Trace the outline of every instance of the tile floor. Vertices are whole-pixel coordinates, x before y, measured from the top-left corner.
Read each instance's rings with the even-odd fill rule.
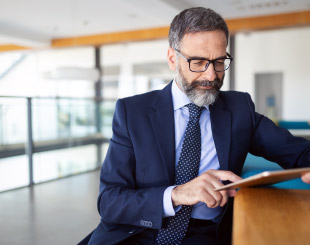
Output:
[[[37,185],[31,188],[27,187],[6,192],[0,193],[0,245],[63,245],[76,244],[92,230],[96,227],[99,222],[100,217],[97,211],[96,202],[99,190],[99,170]]]

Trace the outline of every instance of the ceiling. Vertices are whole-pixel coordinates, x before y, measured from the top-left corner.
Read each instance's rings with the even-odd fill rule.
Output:
[[[175,15],[185,8],[197,6],[209,7],[220,13],[225,18],[229,19],[301,11],[310,10],[310,0],[112,0],[14,0],[0,0],[0,45],[9,44],[34,47],[44,47],[49,46],[52,40],[57,38],[72,37],[87,35],[108,33],[157,27],[168,26]]]

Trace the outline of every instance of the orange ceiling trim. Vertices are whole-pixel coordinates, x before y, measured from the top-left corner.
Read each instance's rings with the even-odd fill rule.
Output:
[[[53,47],[80,46],[81,45],[100,45],[124,42],[137,41],[143,41],[166,38],[168,37],[169,27],[161,27],[159,28],[154,28],[122,32],[77,37],[54,39],[51,43],[52,48]],[[273,29],[277,29],[298,26],[310,26],[310,11],[301,11],[297,12],[280,14],[273,15],[253,17],[233,19],[228,19],[226,20],[231,33],[234,33],[242,31],[249,31]]]
[[[274,15],[243,18],[237,19],[227,19],[226,21],[228,26],[231,33],[234,33],[242,31],[265,30],[272,29],[276,29],[292,27],[301,26],[310,26],[310,11],[302,11],[300,12],[286,13]]]
[[[101,45],[114,43],[134,41],[140,41],[168,38],[169,27],[160,27],[158,28],[154,28],[130,31],[113,33],[85,36],[68,38],[54,39],[51,44],[52,47],[77,46],[82,45]]]
[[[85,45],[98,46],[106,44],[137,41],[143,41],[168,38],[169,26],[166,27],[162,27],[145,29],[121,32],[101,34],[84,36],[55,39],[51,40],[51,47],[60,47],[81,46]],[[287,13],[265,16],[252,17],[233,19],[227,19],[226,21],[232,34],[242,31],[252,31],[261,30],[276,29],[299,26],[310,26],[310,11],[301,11],[299,12]],[[22,50],[31,49],[28,47],[14,45],[0,45],[0,52],[7,51]]]
[[[15,45],[9,44],[7,45],[0,45],[0,52],[10,51],[21,50],[26,50],[31,48],[28,47]]]

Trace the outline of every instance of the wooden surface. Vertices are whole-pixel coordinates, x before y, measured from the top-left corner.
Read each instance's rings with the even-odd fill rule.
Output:
[[[310,190],[296,190],[282,189],[260,188],[247,188],[239,190],[235,196],[234,207],[233,230],[233,245],[249,245],[262,244],[266,245],[270,244],[274,245],[279,244],[283,245],[288,244],[310,244]]]

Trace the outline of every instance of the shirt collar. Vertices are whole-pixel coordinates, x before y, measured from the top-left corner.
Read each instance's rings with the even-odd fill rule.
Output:
[[[172,85],[172,96],[174,111],[175,111],[181,108],[190,103],[192,103],[186,95],[178,86],[176,83],[175,78]],[[208,106],[203,106],[208,110],[209,110],[209,106],[207,105]]]

